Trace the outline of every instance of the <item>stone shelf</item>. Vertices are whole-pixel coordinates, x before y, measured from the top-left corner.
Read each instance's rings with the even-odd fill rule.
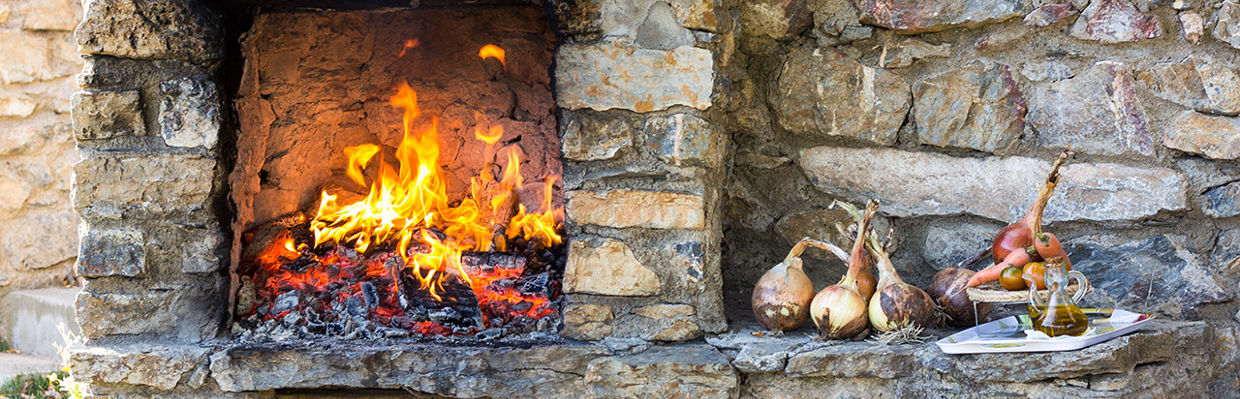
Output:
[[[817,396],[824,392],[849,392],[902,397],[936,394],[1107,397],[1159,391],[1178,394],[1203,392],[1212,373],[1188,372],[1203,369],[1212,360],[1213,335],[1206,323],[1157,320],[1141,331],[1075,352],[968,355],[945,355],[933,343],[885,345],[864,341],[818,341],[806,330],[779,337],[753,335],[754,327],[741,327],[698,343],[656,345],[638,340],[610,339],[592,343],[558,340],[518,345],[446,345],[440,342],[346,342],[330,340],[207,346],[163,344],[121,344],[80,349],[73,357],[75,375],[96,382],[105,393],[110,384],[136,384],[158,389],[206,389],[241,394],[291,388],[311,389],[336,388],[402,389],[454,397],[505,397],[576,398],[587,392],[594,397],[628,397],[655,394],[659,397],[723,398],[742,397],[782,398]],[[935,340],[951,331],[931,331]]]

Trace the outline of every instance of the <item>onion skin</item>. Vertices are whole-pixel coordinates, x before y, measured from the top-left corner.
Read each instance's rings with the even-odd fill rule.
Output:
[[[831,339],[845,339],[852,338],[865,331],[869,324],[865,299],[853,289],[837,284],[828,287],[819,292],[814,298],[810,307],[811,319],[823,337]]]
[[[802,259],[790,257],[772,268],[757,281],[752,298],[752,309],[757,320],[762,326],[770,330],[789,331],[799,328],[809,320],[810,303],[815,295],[812,283],[802,269]]]
[[[1042,214],[1057,184],[1059,177],[1059,170],[1062,165],[1072,153],[1065,149],[1053,165],[1052,169],[1038,193],[1034,203],[1023,218],[1006,226],[996,234],[992,246],[992,255],[994,263],[999,263],[1011,252],[1034,245],[1034,236],[1041,232]]]
[[[934,301],[927,293],[916,287],[905,283],[900,282],[887,285],[880,289],[870,301],[868,309],[868,313],[871,323],[876,330],[883,332],[893,331],[911,325],[923,328],[930,326],[934,316]]]
[[[967,269],[956,267],[948,267],[936,273],[926,291],[936,304],[942,308],[947,315],[947,324],[958,327],[971,326],[977,320],[984,320],[989,314],[992,309],[991,303],[978,303],[976,319],[974,317],[974,303],[969,299],[965,289],[968,282],[975,272]]]
[[[876,290],[877,284],[877,279],[870,270],[867,256],[867,265],[862,271],[857,274],[856,279],[857,291],[867,302],[872,297]]]

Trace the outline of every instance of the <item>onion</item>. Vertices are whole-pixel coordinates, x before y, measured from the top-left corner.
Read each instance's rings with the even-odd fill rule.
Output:
[[[999,263],[1012,251],[1029,247],[1033,245],[1034,235],[1041,232],[1042,218],[1042,213],[1057,184],[1059,176],[1059,169],[1071,154],[1070,150],[1064,150],[1054,164],[1039,193],[1034,203],[1023,218],[1006,226],[996,234],[992,246],[992,254],[994,263]]]
[[[872,326],[878,331],[887,332],[910,326],[921,328],[929,326],[934,317],[934,302],[927,293],[915,286],[906,283],[900,278],[891,261],[889,256],[874,235],[869,235],[867,244],[867,248],[878,262],[879,278],[876,294],[869,300],[868,315]]]
[[[863,271],[868,273],[869,266],[869,257],[865,255],[864,245],[872,216],[877,208],[877,204],[871,201],[857,227],[857,238],[852,252],[847,259],[850,267],[839,283],[828,287],[819,292],[812,301],[810,311],[811,318],[824,338],[841,339],[851,338],[863,332],[869,324],[866,312],[867,296],[860,292],[862,288],[858,278]],[[869,289],[872,296],[874,287],[870,284]]]
[[[764,327],[770,330],[789,331],[802,327],[809,318],[809,307],[814,295],[812,282],[802,269],[802,260],[798,257],[808,244],[803,240],[794,247],[783,261],[773,267],[759,279],[755,286],[752,298],[752,308],[757,321]]]
[[[978,303],[976,307],[976,318],[974,314],[974,302],[969,299],[965,287],[975,271],[957,267],[948,267],[937,273],[932,279],[927,292],[937,305],[941,307],[947,316],[947,321],[949,325],[961,327],[973,325],[975,321],[984,320],[989,314],[992,309],[992,305],[988,303]]]

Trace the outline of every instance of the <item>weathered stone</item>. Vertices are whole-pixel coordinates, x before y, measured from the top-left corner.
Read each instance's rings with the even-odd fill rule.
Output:
[[[897,131],[903,122],[910,105],[909,86],[899,76],[887,71],[864,66],[838,50],[829,48],[823,49],[804,46],[792,51],[782,68],[771,104],[782,128],[809,137],[847,136],[886,145],[895,144]]]
[[[1219,6],[1214,18],[1215,26],[1211,33],[1215,39],[1225,42],[1234,48],[1240,49],[1240,4],[1233,0],[1225,0]]]
[[[990,152],[1008,150],[1019,141],[1024,129],[1025,99],[1017,87],[1009,67],[1003,64],[981,61],[976,61],[965,66],[915,83],[913,87],[914,106],[913,119],[917,126],[919,143],[945,147],[958,147]]]
[[[1240,158],[1240,117],[1212,116],[1203,114],[1193,111],[1182,111],[1172,123],[1172,128],[1167,130],[1164,135],[1163,144],[1168,147],[1187,152],[1201,154],[1214,159],[1235,159]]]
[[[1192,55],[1180,62],[1166,62],[1158,63],[1137,73],[1136,77],[1157,97],[1204,112],[1234,115],[1240,113],[1240,74],[1236,69],[1225,64],[1218,64],[1198,60]]]
[[[42,0],[26,2],[22,12],[24,30],[39,30],[72,31],[80,19],[80,2],[73,0]]]
[[[1219,232],[1213,251],[1210,256],[1211,269],[1223,275],[1233,277],[1240,277],[1240,229],[1233,228]]]
[[[966,223],[942,223],[932,225],[927,228],[925,240],[922,249],[922,258],[936,270],[954,266],[968,259],[983,249],[989,249],[994,239],[987,232],[997,232],[1003,227],[998,224]],[[991,259],[988,255],[982,259]]]
[[[1194,12],[1185,12],[1179,14],[1178,18],[1181,24],[1183,37],[1195,45],[1199,43],[1204,34],[1204,20],[1200,15]]]
[[[215,256],[225,245],[225,240],[222,233],[195,229],[192,234],[197,238],[185,244],[184,254],[191,254],[184,257],[181,263],[181,269],[182,273],[201,274],[210,274],[219,271],[223,266],[220,256]]]
[[[1029,93],[1029,109],[1027,120],[1037,130],[1037,141],[1039,145],[1053,148],[1071,147],[1080,152],[1110,155],[1133,153],[1143,155],[1153,155],[1153,145],[1147,116],[1136,95],[1132,77],[1125,64],[1107,61],[1095,64],[1082,74],[1072,78],[1037,87]]]
[[[907,67],[919,60],[934,58],[945,58],[951,56],[953,52],[950,43],[936,45],[914,38],[904,38],[891,45],[884,44],[881,48],[877,48],[871,51],[863,60],[880,68],[890,69]]]
[[[182,78],[166,82],[160,86],[164,96],[160,106],[160,120],[164,142],[170,146],[181,147],[201,147],[209,150],[214,149],[220,133],[221,115],[219,109],[219,100],[215,85],[208,77],[202,76]]]
[[[175,292],[168,290],[151,290],[138,293],[101,293],[84,291],[78,295],[76,305],[77,318],[84,336],[89,339],[118,334],[139,334],[166,331],[174,328],[176,315],[173,304],[176,298]]]
[[[1201,208],[1206,215],[1217,218],[1225,218],[1240,215],[1240,182],[1233,182],[1228,184],[1216,187],[1207,191],[1202,195],[1203,203]]]
[[[614,228],[639,227],[658,229],[680,229],[699,230],[705,227],[705,207],[704,200],[700,195],[664,192],[629,190],[612,190],[607,192],[585,191],[571,191],[565,194],[567,218],[573,223],[581,225],[589,224]]]
[[[781,372],[785,369],[791,348],[787,345],[775,343],[745,345],[736,355],[732,364],[740,371],[746,373],[766,373]]]
[[[75,243],[77,235],[77,217],[70,211],[65,209],[52,213],[29,213],[24,217],[9,222],[8,228],[4,229],[4,252],[11,266],[18,270],[33,270],[51,267],[74,258],[78,253]]]
[[[820,1],[817,8],[813,10],[813,22],[817,32],[828,35],[837,36],[843,36],[844,32],[851,27],[855,29],[861,27],[859,20],[859,14],[852,2],[848,0],[829,0],[827,1]]]
[[[671,5],[665,2],[657,2],[648,7],[645,19],[637,26],[634,40],[637,45],[644,48],[666,50],[670,50],[684,46],[693,46],[695,39],[691,31],[680,25]]]
[[[9,218],[17,214],[23,207],[33,191],[33,187],[28,184],[18,181],[0,180],[0,218]]]
[[[654,304],[633,309],[633,313],[639,316],[651,319],[665,326],[648,339],[658,341],[680,341],[702,337],[702,330],[695,322],[694,318],[696,311],[693,306],[682,304]]]
[[[715,0],[671,0],[670,3],[678,19],[684,27],[696,30],[710,31],[712,32],[716,30],[718,22],[718,17],[715,7]]]
[[[169,0],[144,1],[141,7],[133,0],[91,0],[85,4],[85,16],[75,33],[80,53],[142,59],[180,59],[198,63],[203,63],[221,58],[223,38],[217,15],[195,3]]]
[[[606,114],[601,115],[577,113],[565,114],[562,143],[564,157],[571,160],[584,161],[602,160],[614,158],[619,151],[630,146],[632,142],[630,131],[632,128],[626,119]]]
[[[142,231],[131,228],[101,228],[88,225],[81,237],[81,256],[77,263],[77,273],[85,277],[122,276],[138,276],[144,273],[146,265],[145,239]]]
[[[990,0],[965,2],[954,0],[936,0],[909,2],[889,2],[881,0],[853,0],[860,11],[861,22],[894,30],[903,34],[912,34],[939,31],[957,27],[971,28],[994,22],[999,22],[1024,15],[1030,8],[1029,2],[1020,0]]]
[[[1050,167],[1050,161],[1020,157],[956,158],[938,154],[874,148],[844,148],[823,146],[801,150],[799,163],[816,188],[828,193],[847,196],[855,201],[871,198],[882,198],[884,214],[900,217],[918,215],[947,215],[964,212],[1002,221],[1016,220],[1026,212]],[[1152,216],[1163,210],[1175,211],[1186,209],[1186,184],[1183,176],[1173,170],[1164,168],[1138,168],[1106,163],[1070,163],[1061,170],[1061,180],[1044,214],[1047,221],[1086,220],[1131,220]],[[867,170],[863,176],[852,170]],[[990,193],[979,197],[978,192]]]
[[[37,104],[24,96],[15,96],[13,97],[0,98],[0,117],[9,117],[24,118],[30,116],[36,108]]]
[[[576,304],[567,306],[563,312],[563,320],[564,326],[559,335],[569,338],[581,340],[597,340],[609,336],[613,330],[612,325],[614,318],[611,308],[605,305],[589,304]]]
[[[73,111],[72,112],[75,136],[79,140],[88,140],[107,139],[120,136],[133,135],[145,135],[145,130],[138,90],[126,90],[124,91],[87,91],[74,93],[71,100]]]
[[[784,373],[791,377],[816,377],[849,378],[864,377],[889,379],[910,373],[918,364],[913,353],[922,347],[918,345],[898,345],[894,346],[866,345],[859,348],[857,344],[850,345],[837,345],[801,352],[789,357]]]
[[[1023,21],[1026,25],[1038,27],[1044,27],[1058,22],[1075,14],[1079,11],[1073,3],[1069,2],[1064,2],[1060,3],[1045,3],[1041,5],[1024,17]]]
[[[69,361],[73,376],[80,381],[97,384],[123,384],[151,386],[164,390],[169,390],[180,384],[196,388],[202,385],[207,375],[208,355],[212,349],[196,346],[160,344],[154,345],[114,346],[110,347],[87,347],[72,350]]]
[[[1132,42],[1159,37],[1162,33],[1162,28],[1156,16],[1143,14],[1135,8],[1129,0],[1093,0],[1083,11],[1069,32],[1071,36],[1084,40],[1092,40],[1107,44],[1114,43]]]
[[[1030,35],[1033,29],[1023,25],[1013,25],[1008,29],[1001,29],[995,30],[981,37],[974,41],[973,46],[977,50],[985,52],[997,52],[1009,49],[1011,44],[1016,42]]]
[[[678,113],[663,117],[654,117],[647,119],[643,131],[646,138],[646,145],[658,158],[675,165],[715,166],[722,162],[723,146],[721,135],[715,134],[707,121],[693,114]]]
[[[0,24],[4,24],[8,22],[12,12],[11,7],[7,4],[0,4]]]
[[[846,246],[851,245],[852,241],[841,234],[834,225],[838,224],[846,227],[855,222],[845,210],[838,208],[811,209],[786,215],[776,223],[775,230],[791,245],[804,238],[809,238],[826,241]],[[876,215],[871,222],[876,231],[887,231],[890,226],[889,221],[880,215]]]
[[[647,296],[657,294],[662,286],[658,276],[635,258],[630,248],[622,241],[606,238],[575,237],[571,244],[563,282],[565,293],[588,293],[606,295],[631,296]]]
[[[1054,61],[1037,61],[1025,63],[1021,69],[1021,73],[1025,78],[1035,82],[1047,81],[1054,82],[1071,78],[1075,76],[1070,67],[1060,62]]]
[[[29,33],[17,31],[0,31],[0,54],[4,54],[4,61],[0,63],[0,80],[5,84],[23,83],[51,78],[52,70],[47,51],[49,44],[47,39]]]
[[[214,159],[191,155],[164,154],[160,155],[102,155],[85,158],[74,167],[75,175],[74,206],[84,218],[93,220],[102,219],[117,219],[125,217],[163,217],[192,214],[207,209],[215,175],[216,163]]]
[[[713,87],[713,57],[710,51],[693,47],[681,47],[668,51],[637,48],[622,39],[593,44],[565,44],[557,51],[556,72],[557,103],[562,107],[570,109],[590,108],[595,110],[624,109],[640,112],[661,110],[678,104],[703,110],[710,106]]]
[[[763,37],[769,39],[779,40],[788,39],[799,35],[814,24],[812,11],[809,7],[806,0],[755,0],[741,3],[740,14],[740,25],[744,35],[752,37]]]
[[[1137,312],[1156,313],[1177,317],[1194,317],[1201,305],[1229,301],[1234,295],[1215,281],[1209,268],[1198,255],[1186,248],[1178,238],[1161,235],[1141,241],[1134,241],[1087,237],[1063,239],[1066,251],[1072,255],[1073,268],[1091,277],[1091,283],[1097,292],[1090,294],[1089,302],[1103,307],[1118,307]]]
[[[736,393],[739,385],[738,376],[724,355],[708,345],[682,345],[674,347],[656,346],[636,355],[600,358],[591,362],[586,369],[585,382],[595,398],[659,397],[664,398],[732,398]]]

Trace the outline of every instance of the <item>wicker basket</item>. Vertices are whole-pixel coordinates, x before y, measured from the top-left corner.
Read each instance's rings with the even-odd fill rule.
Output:
[[[970,300],[975,302],[996,303],[1027,303],[1029,300],[1029,290],[1009,291],[1003,288],[997,283],[988,283],[980,286],[967,288],[967,294]],[[1065,288],[1065,292],[1069,295],[1075,295],[1081,288],[1074,280]],[[1049,298],[1050,290],[1039,290],[1038,293],[1043,301]],[[1088,285],[1085,288],[1087,294],[1092,287]]]

